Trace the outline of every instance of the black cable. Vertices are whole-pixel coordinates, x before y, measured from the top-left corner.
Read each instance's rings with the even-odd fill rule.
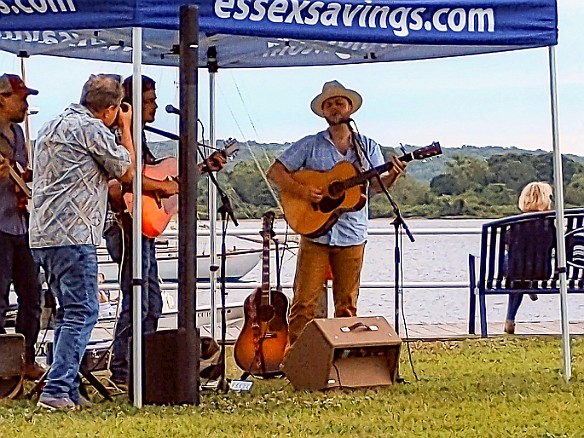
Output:
[[[402,314],[402,318],[404,325],[406,339],[409,339],[408,327],[406,321],[404,309],[403,290],[404,275],[403,268],[403,263],[400,263],[400,286],[399,284],[400,292],[400,297]],[[411,352],[410,342],[406,342],[406,347],[408,355],[408,358],[412,372],[416,380],[416,381],[420,381],[415,369]],[[399,246],[403,249],[403,237],[402,233],[398,233],[399,242]]]

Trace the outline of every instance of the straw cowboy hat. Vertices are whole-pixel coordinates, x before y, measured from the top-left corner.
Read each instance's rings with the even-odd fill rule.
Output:
[[[352,110],[351,114],[357,111],[362,106],[362,96],[355,91],[346,88],[339,82],[335,80],[324,83],[322,92],[313,99],[311,103],[311,108],[314,113],[320,117],[324,117],[322,109],[323,103],[328,99],[334,97],[343,97],[348,99],[352,105]]]

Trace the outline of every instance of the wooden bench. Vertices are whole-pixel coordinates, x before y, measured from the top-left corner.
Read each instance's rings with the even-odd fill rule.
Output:
[[[487,337],[487,319],[486,296],[518,293],[559,294],[559,279],[557,261],[556,228],[555,211],[522,214],[486,223],[482,226],[481,247],[478,274],[476,270],[477,257],[469,254],[470,299],[469,304],[469,334],[475,334],[476,298],[478,294],[480,319],[481,337]],[[584,208],[566,210],[564,223],[566,250],[566,265],[567,287],[569,293],[584,293]]]

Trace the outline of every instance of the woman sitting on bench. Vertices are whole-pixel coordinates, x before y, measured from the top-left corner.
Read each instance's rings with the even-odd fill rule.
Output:
[[[524,187],[519,197],[518,206],[522,213],[538,212],[551,210],[552,206],[552,187],[547,182],[531,182]],[[504,328],[504,332],[510,334],[514,334],[515,330],[515,318],[520,305],[523,299],[523,293],[513,293],[509,295],[508,309]],[[536,294],[529,294],[531,299],[534,301],[538,298]]]

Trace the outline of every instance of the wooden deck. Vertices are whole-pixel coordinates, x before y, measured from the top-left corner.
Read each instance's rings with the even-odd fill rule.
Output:
[[[472,335],[468,334],[468,323],[443,323],[441,324],[408,324],[407,329],[402,325],[399,332],[401,339],[406,342],[421,341],[439,341],[473,339],[480,339],[480,332],[477,323],[477,334]],[[561,328],[560,321],[544,321],[540,322],[517,322],[515,336],[561,336]],[[113,338],[115,320],[100,321],[93,331],[89,345],[101,347],[110,343]],[[234,344],[244,323],[243,318],[236,318],[228,322],[226,344]],[[500,336],[510,336],[503,333],[503,322],[488,322],[488,329],[489,337]],[[584,336],[584,321],[570,322],[570,335]],[[174,316],[161,319],[159,329],[166,330],[176,328],[176,317]],[[52,341],[52,330],[47,331],[41,330],[38,341],[43,344]],[[200,327],[202,336],[210,336],[210,328],[207,324]],[[15,332],[13,328],[8,328],[9,333]]]
[[[480,331],[477,325],[476,335],[468,335],[468,323],[448,323],[446,324],[407,324],[407,332],[403,324],[400,328],[400,334],[402,340],[411,341],[424,341],[447,340],[474,338],[480,338]],[[543,321],[541,322],[517,322],[515,335],[520,336],[561,336],[561,326],[560,321]],[[488,322],[488,329],[489,337],[496,336],[506,335],[503,331],[503,322]],[[570,322],[570,335],[584,335],[584,321]]]

